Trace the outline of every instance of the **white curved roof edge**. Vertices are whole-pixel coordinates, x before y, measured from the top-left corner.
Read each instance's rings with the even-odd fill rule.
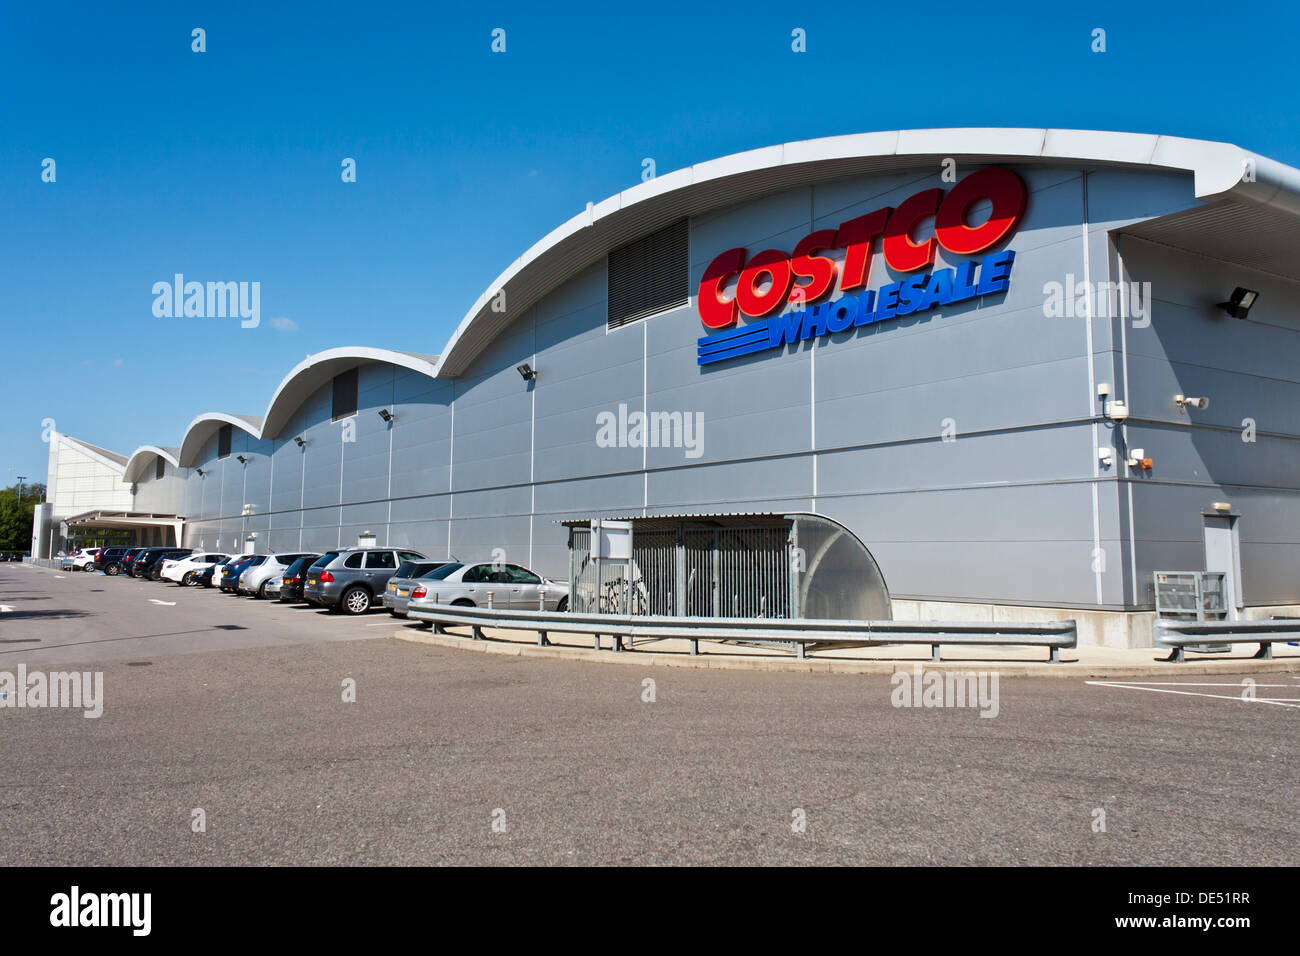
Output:
[[[690,187],[781,167],[886,157],[978,157],[980,161],[1056,160],[1096,164],[1180,170],[1193,173],[1195,197],[1204,201],[1228,197],[1268,205],[1300,217],[1300,170],[1226,143],[1160,135],[1108,131],[1014,128],[952,128],[860,133],[806,140],[759,148],[699,163],[643,182],[595,204],[554,229],[510,264],[478,298],[438,356],[362,346],[334,348],[309,355],[283,378],[261,419],[212,411],[196,417],[186,429],[178,457],[179,467],[190,467],[198,450],[190,443],[194,428],[213,423],[233,424],[257,438],[275,437],[264,433],[264,424],[276,429],[284,395],[296,379],[325,362],[353,359],[394,364],[434,377],[452,377],[472,359],[460,344],[468,331],[483,315],[498,292],[539,258],[590,225]]]
[[[1051,160],[1172,169],[1192,172],[1196,198],[1206,201],[1228,196],[1273,206],[1300,217],[1300,171],[1231,144],[1154,134],[1062,129],[997,128],[942,128],[849,134],[793,142],[746,151],[696,164],[643,182],[591,206],[552,231],[509,265],[474,303],[442,350],[439,368],[448,367],[454,375],[474,357],[460,355],[460,343],[497,294],[534,261],[588,225],[687,187],[784,166],[805,165],[848,159],[933,156],[1008,161]]]
[[[123,480],[128,483],[136,482],[149,461],[160,456],[174,467],[179,467],[180,449],[146,444],[139,447],[132,452],[123,471]]]
[[[264,416],[260,417],[217,412],[207,412],[195,417],[187,427],[173,462],[177,467],[191,467],[202,443],[211,432],[211,425],[231,424],[258,439],[273,437],[278,424],[277,417],[283,415],[285,409],[281,408],[284,394],[294,382],[315,367],[327,362],[354,360],[398,365],[433,377],[437,377],[437,356],[363,346],[333,348],[309,355],[284,377],[272,396]],[[142,446],[131,458],[146,448],[162,451],[158,446]],[[201,437],[196,435],[196,430],[202,430]],[[298,407],[294,404],[289,413]]]
[[[278,429],[280,423],[279,419],[286,411],[281,407],[282,397],[295,381],[308,373],[315,367],[327,362],[354,360],[380,362],[404,367],[437,378],[438,357],[376,347],[354,346],[333,348],[309,355],[285,376],[275,391],[260,422],[268,437],[275,437],[270,433]],[[296,411],[297,403],[288,412]],[[261,430],[258,437],[263,437]]]
[[[195,457],[200,449],[201,443],[215,429],[205,426],[229,424],[239,428],[256,438],[260,438],[262,420],[256,417],[219,412],[207,412],[195,417],[186,428],[179,450],[178,467],[189,467],[193,465]],[[196,429],[203,429],[201,438],[196,439],[195,435]]]

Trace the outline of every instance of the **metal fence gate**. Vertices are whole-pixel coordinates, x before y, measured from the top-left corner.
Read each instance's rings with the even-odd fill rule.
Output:
[[[571,607],[578,612],[705,617],[791,617],[792,598],[790,523],[718,528],[688,527],[680,523],[672,527],[638,528],[634,533],[630,563],[593,562],[589,528],[570,526]]]

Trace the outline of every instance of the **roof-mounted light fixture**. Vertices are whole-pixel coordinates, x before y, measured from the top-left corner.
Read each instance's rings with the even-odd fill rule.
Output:
[[[248,459],[242,455],[237,455],[236,457],[238,461],[242,464],[247,464],[249,459]]]
[[[295,436],[294,440],[297,446],[300,448],[304,447],[306,443],[304,439],[300,436]]]
[[[537,372],[527,362],[516,366],[518,372],[525,381],[531,381],[537,379]]]
[[[377,411],[382,420],[387,423],[393,421],[395,417],[387,408],[379,408]]]

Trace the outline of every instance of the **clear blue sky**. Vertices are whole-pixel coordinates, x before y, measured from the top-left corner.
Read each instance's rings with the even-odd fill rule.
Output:
[[[1231,142],[1300,167],[1300,125],[1294,76],[1300,20],[1294,3],[878,4],[490,4],[243,3],[23,4],[7,0],[0,11],[0,310],[3,320],[6,413],[0,421],[0,483],[46,475],[40,420],[51,416],[61,431],[126,454],[142,443],[177,444],[190,418],[212,409],[260,415],[280,378],[309,352],[354,343],[436,354],[478,294],[525,248],[584,207],[639,181],[645,156],[663,172],[721,155],[784,141],[861,131],[954,126],[1075,127],[1163,133]],[[248,331],[232,319],[154,318],[151,286],[179,272],[192,279],[260,281],[262,326]],[[339,180],[343,157],[358,161],[356,184]],[[57,183],[40,182],[44,157],[57,160]],[[808,52],[791,52],[791,30],[806,29]],[[506,29],[506,54],[491,53],[491,30]],[[1091,52],[1091,30],[1107,30],[1107,53]],[[206,29],[207,53],[191,52],[193,27]],[[272,329],[272,317],[288,317],[298,331]]]

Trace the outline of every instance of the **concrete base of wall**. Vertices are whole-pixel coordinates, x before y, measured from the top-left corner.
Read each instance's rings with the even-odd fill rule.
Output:
[[[1036,623],[1072,619],[1077,622],[1079,646],[1093,646],[1117,648],[1154,648],[1153,633],[1154,611],[1133,612],[1101,611],[1004,605],[925,601],[892,600],[893,619],[903,621],[982,621],[1008,623]],[[1300,617],[1300,605],[1247,607],[1241,615],[1248,620],[1265,619],[1276,615]]]

